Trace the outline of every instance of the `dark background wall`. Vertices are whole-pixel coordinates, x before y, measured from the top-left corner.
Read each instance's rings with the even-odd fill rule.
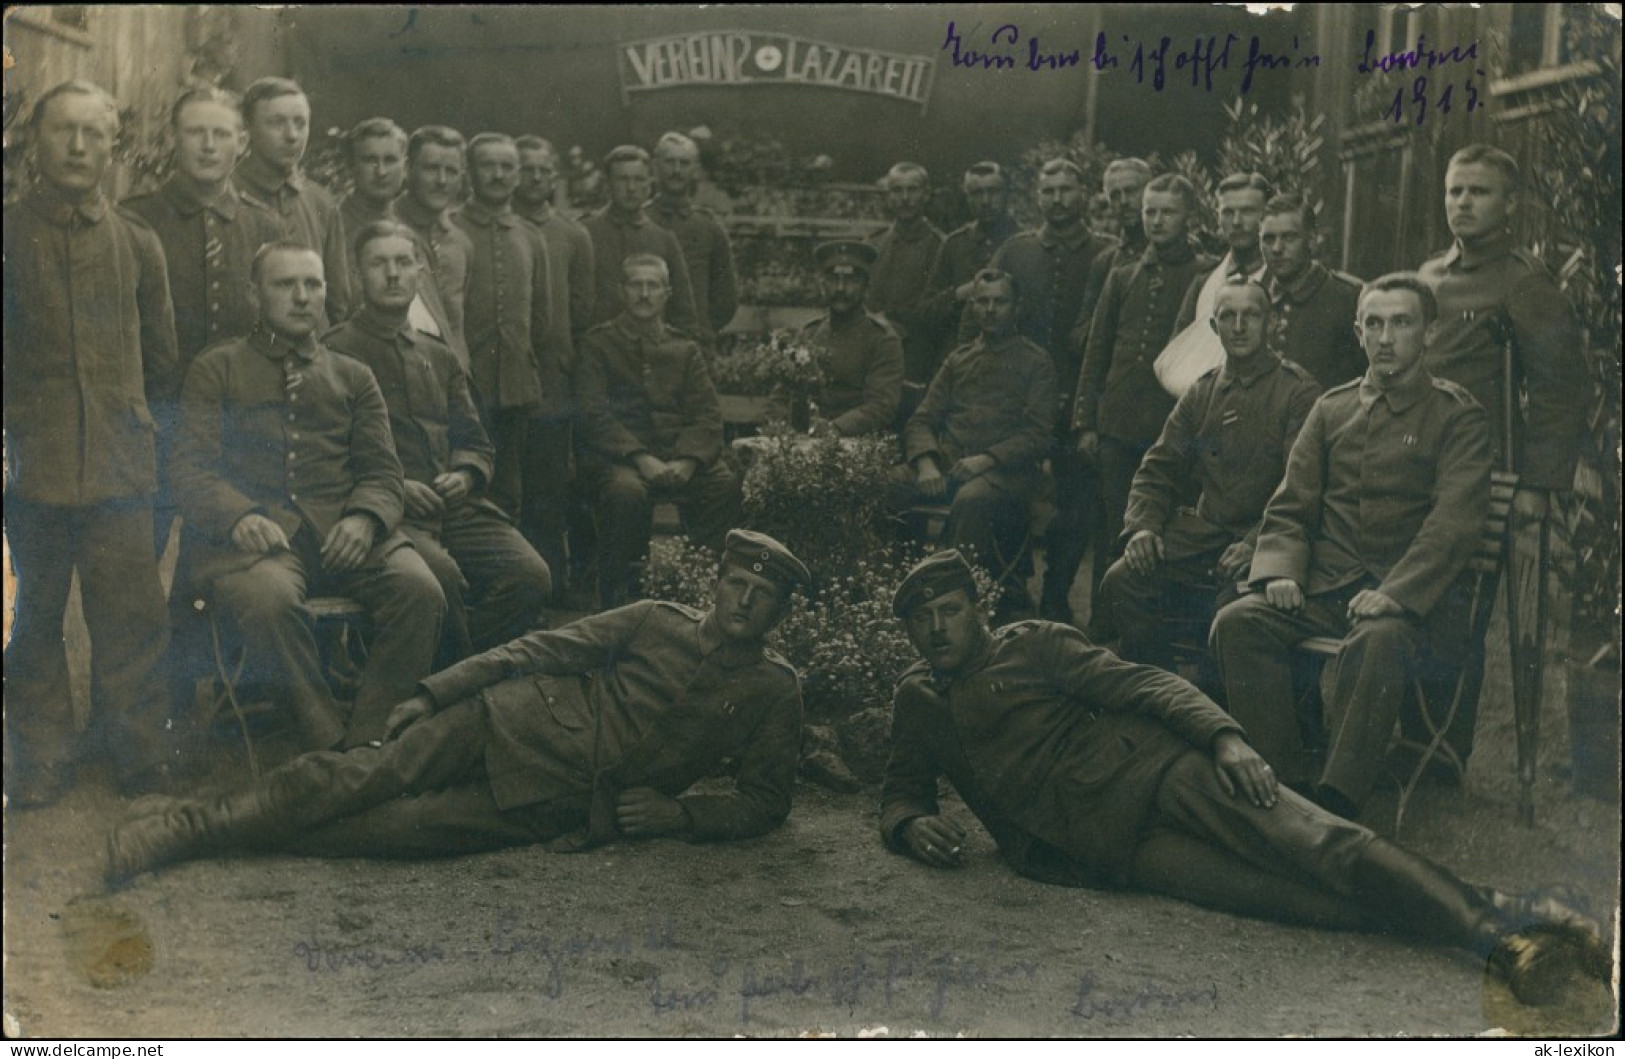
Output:
[[[1088,85],[1096,82],[1096,136],[1116,151],[1212,150],[1224,128],[1218,106],[1235,98],[1248,37],[1259,33],[1271,50],[1287,51],[1298,20],[1281,14],[1267,19],[1204,5],[1042,5],[849,6],[681,8],[583,6],[550,8],[295,8],[257,16],[312,97],[319,125],[345,127],[374,114],[387,114],[407,128],[436,121],[472,131],[542,132],[561,146],[578,143],[595,156],[622,142],[650,143],[666,128],[708,124],[719,135],[777,136],[797,155],[827,153],[837,159],[837,179],[870,180],[904,156],[951,173],[984,156],[1010,160],[1042,138],[1064,138],[1088,122]],[[780,31],[834,43],[937,58],[928,107],[867,94],[800,85],[699,86],[638,93],[623,101],[615,60],[618,41],[710,30]],[[1134,82],[1125,36],[1153,47],[1166,34],[1177,51],[1205,35],[1237,32],[1230,73],[1219,73],[1212,93],[1190,87],[1188,73],[1168,68],[1169,82],[1161,92]],[[1043,72],[955,68],[942,48],[950,21],[967,47],[987,52],[994,28],[1013,23],[1021,35],[1013,52],[1025,58],[1028,38],[1037,35],[1045,52],[1079,50],[1085,64]],[[1087,66],[1096,30],[1103,28],[1122,65],[1096,78]],[[1272,111],[1286,104],[1289,77],[1259,78],[1251,97]]]

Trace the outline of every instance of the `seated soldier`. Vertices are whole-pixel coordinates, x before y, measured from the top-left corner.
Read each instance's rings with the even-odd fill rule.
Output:
[[[578,851],[620,837],[686,836],[698,840],[747,838],[778,827],[790,810],[801,722],[799,683],[793,668],[763,647],[764,638],[788,614],[794,589],[808,582],[807,568],[776,540],[746,531],[730,532],[709,612],[651,600],[589,617],[551,632],[539,630],[426,678],[391,714],[383,745],[301,755],[247,788],[216,796],[155,801],[114,829],[108,838],[108,878],[115,883],[178,860],[245,851],[283,851],[318,856],[412,857],[457,854],[546,841],[561,851]],[[727,757],[738,762],[732,792],[683,795]]]
[[[1210,324],[1225,348],[1225,365],[1202,376],[1180,399],[1135,475],[1124,522],[1125,553],[1108,571],[1102,583],[1102,605],[1121,638],[1120,657],[1172,670],[1165,620],[1197,623],[1202,641],[1217,607],[1236,597],[1234,584],[1249,568],[1262,510],[1283,475],[1286,455],[1319,391],[1312,377],[1294,363],[1281,360],[1266,348],[1272,306],[1262,285],[1243,277],[1232,277],[1219,290]]]
[[[1605,979],[1611,964],[1595,925],[1555,892],[1519,897],[1462,882],[1441,867],[1281,787],[1234,719],[1185,681],[1154,668],[1122,662],[1068,625],[1033,620],[990,631],[978,608],[971,568],[955,551],[932,556],[913,569],[896,592],[894,609],[923,660],[904,674],[896,689],[892,727],[893,749],[882,792],[881,830],[884,843],[936,868],[962,866],[965,832],[938,809],[938,779],[945,775],[1018,872],[1052,884],[1147,889],[1231,912],[1334,928],[1385,931],[1472,949],[1508,975],[1518,998],[1538,1002],[1560,989],[1576,972]]]
[[[636,589],[636,563],[648,551],[655,502],[676,500],[688,533],[698,544],[718,552],[727,528],[739,521],[740,481],[724,459],[721,408],[697,341],[665,323],[664,313],[671,291],[666,261],[654,255],[633,254],[623,261],[625,307],[618,317],[587,332],[581,343],[577,385],[582,474],[597,497],[600,596],[603,607],[620,606]]]
[[[944,536],[948,544],[969,550],[980,563],[1004,575],[1001,611],[1019,610],[1030,602],[1014,565],[1027,529],[1028,507],[1041,482],[1040,460],[1048,453],[1052,440],[1056,380],[1050,355],[1016,332],[1018,294],[1013,276],[991,269],[978,273],[970,304],[979,336],[950,354],[932,380],[925,397],[908,422],[903,440],[907,464],[895,469],[892,504],[898,511],[919,502],[952,504]]]
[[[891,428],[902,395],[903,357],[899,336],[884,319],[864,310],[870,272],[879,254],[873,246],[855,240],[823,243],[815,249],[821,289],[829,311],[806,326],[799,337],[816,351],[823,379],[811,395],[812,415],[806,425],[815,433],[830,433],[844,437],[875,433]],[[793,397],[781,384],[774,392],[770,416],[799,426]]]
[[[421,284],[419,259],[413,232],[398,222],[387,220],[364,226],[352,241],[363,308],[354,318],[329,332],[322,340],[330,349],[358,360],[373,372],[388,407],[395,448],[403,466],[405,516],[400,527],[438,579],[448,604],[439,662],[442,666],[510,640],[538,624],[552,585],[548,566],[499,509],[483,497],[493,468],[494,448],[479,419],[467,375],[446,343],[413,327],[408,314]]]
[[[186,524],[182,556],[201,591],[235,621],[248,645],[251,675],[265,682],[298,723],[302,744],[309,749],[329,749],[346,736],[347,726],[326,682],[305,600],[321,593],[353,596],[367,609],[374,628],[347,738],[351,746],[381,737],[389,709],[431,670],[446,600],[431,572],[398,527],[403,511],[403,473],[392,443],[387,407],[371,372],[352,359],[334,353],[316,339],[325,289],[322,256],[298,243],[279,241],[262,246],[252,261],[251,278],[258,322],[251,334],[207,349],[195,360],[183,386],[172,482]]]
[[[1345,816],[1355,816],[1379,777],[1396,719],[1429,637],[1455,641],[1464,623],[1451,590],[1475,548],[1489,509],[1490,449],[1485,411],[1462,387],[1430,375],[1423,362],[1437,316],[1434,294],[1413,274],[1396,272],[1367,284],[1358,303],[1356,326],[1370,364],[1366,376],[1331,389],[1314,405],[1288,457],[1286,476],[1265,510],[1248,579],[1255,592],[1223,608],[1214,621],[1210,639],[1231,710],[1287,784],[1307,789],[1320,804]],[[1322,680],[1329,744],[1323,770],[1317,769],[1303,738],[1290,658],[1294,645],[1316,635],[1343,639]]]

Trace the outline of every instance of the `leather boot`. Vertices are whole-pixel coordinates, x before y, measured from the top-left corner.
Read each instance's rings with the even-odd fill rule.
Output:
[[[257,787],[199,800],[170,799],[168,806],[149,801],[144,814],[128,817],[108,835],[106,876],[109,883],[117,885],[143,872],[172,863],[256,846],[280,830],[281,821],[269,798]]]
[[[1356,886],[1398,929],[1433,940],[1466,948],[1486,959],[1490,968],[1505,978],[1520,1003],[1542,1005],[1558,1002],[1578,978],[1607,979],[1611,967],[1595,924],[1566,895],[1553,890],[1520,897],[1463,882],[1442,867],[1389,841],[1374,839],[1351,870]]]

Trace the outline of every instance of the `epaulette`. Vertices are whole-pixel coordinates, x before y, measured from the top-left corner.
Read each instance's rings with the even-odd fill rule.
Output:
[[[913,663],[899,675],[897,683],[899,687],[912,678],[917,676],[924,677],[929,677],[930,671],[929,663],[922,659]]]
[[[1349,273],[1334,269],[1327,269],[1328,273],[1332,278],[1341,282],[1358,290],[1364,288],[1364,281],[1357,277]]]
[[[1357,389],[1363,380],[1363,376],[1358,376],[1338,385],[1329,388],[1324,392],[1323,397],[1349,390]]]
[[[1433,387],[1450,395],[1459,402],[1476,406],[1478,402],[1469,391],[1454,381],[1438,376],[1432,376],[1432,383]]]
[[[326,345],[331,337],[350,326],[351,321],[346,320],[332,325],[318,337],[318,341]]]
[[[764,648],[763,653],[764,660],[787,671],[791,678],[799,683],[800,679],[799,671],[783,656],[772,649]]]
[[[668,337],[673,337],[695,343],[699,342],[699,336],[695,333],[687,329],[668,322],[664,322],[664,327]]]
[[[1318,384],[1318,380],[1306,369],[1291,359],[1283,357],[1280,360],[1281,367],[1300,381]]]
[[[689,605],[666,600],[651,600],[650,602],[657,606],[677,611],[685,617],[697,622],[702,621],[705,617],[705,613]]]
[[[1551,271],[1543,260],[1527,247],[1515,247],[1511,251],[1509,256],[1516,260],[1537,274],[1552,277]]]
[[[1204,372],[1194,381],[1199,383],[1203,380],[1211,377],[1216,378],[1222,370],[1223,364],[1212,367]]]
[[[995,638],[1001,640],[1009,640],[1026,634],[1035,631],[1047,623],[1037,619],[1024,619],[1003,626],[994,631]]]
[[[584,334],[584,337],[589,336],[612,329],[613,329],[616,323],[615,318],[589,327]]]
[[[880,328],[885,333],[900,337],[894,325],[882,315],[870,312],[864,312],[866,318]]]

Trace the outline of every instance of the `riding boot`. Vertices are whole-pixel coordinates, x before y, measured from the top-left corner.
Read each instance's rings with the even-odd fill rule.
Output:
[[[1556,1002],[1576,977],[1607,978],[1610,961],[1600,941],[1598,927],[1563,894],[1552,891],[1522,897],[1466,883],[1438,865],[1380,837],[1370,843],[1350,870],[1359,895],[1371,901],[1397,929],[1435,941],[1463,947],[1486,959],[1493,970],[1504,977],[1521,1003],[1540,1005]]]
[[[287,821],[264,789],[258,786],[202,799],[169,799],[167,805],[149,800],[141,814],[129,816],[107,836],[107,881],[115,885],[139,874],[172,863],[273,844],[276,836],[287,830]]]

